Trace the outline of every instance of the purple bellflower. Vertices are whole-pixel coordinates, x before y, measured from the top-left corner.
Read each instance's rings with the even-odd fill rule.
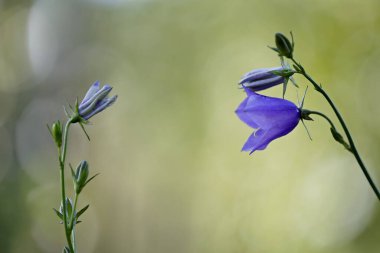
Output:
[[[251,155],[256,150],[264,150],[270,142],[291,132],[298,124],[301,118],[301,110],[294,104],[288,100],[260,95],[245,87],[245,89],[247,96],[236,110],[237,116],[245,123],[252,128],[256,129],[243,146],[242,151],[249,151]]]
[[[78,110],[79,116],[85,120],[89,119],[98,113],[110,106],[116,101],[117,97],[116,95],[112,97],[107,97],[113,88],[107,84],[100,88],[100,84],[97,80],[89,89],[86,94],[82,101],[79,105]]]
[[[274,74],[273,72],[279,71],[280,72],[286,70],[282,67],[275,67],[273,68],[268,68],[256,69],[249,72],[245,74],[242,78],[239,83],[240,84],[244,87],[250,88],[253,91],[258,91],[262,90],[281,84],[285,82],[285,77],[283,76]]]

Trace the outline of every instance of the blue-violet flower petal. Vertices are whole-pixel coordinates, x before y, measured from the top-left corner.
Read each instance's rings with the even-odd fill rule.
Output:
[[[284,67],[273,67],[275,68],[270,68],[256,69],[249,72],[245,74],[242,78],[239,83],[240,84],[244,87],[250,88],[253,91],[258,91],[266,89],[277,85],[285,82],[285,77],[274,74],[273,71],[285,71]]]
[[[102,111],[113,104],[116,100],[118,96],[114,96],[110,98],[107,97],[113,88],[107,84],[100,88],[100,84],[97,80],[89,89],[81,103],[79,104],[78,109],[79,114],[83,119],[87,120],[96,114]]]
[[[291,132],[297,125],[300,119],[300,111],[298,107],[288,100],[260,95],[247,88],[245,88],[248,97],[242,102],[236,110],[237,116],[245,123],[249,126],[255,129],[255,132],[251,135],[243,146],[242,151],[248,151],[252,153],[257,150],[264,150],[270,142]]]

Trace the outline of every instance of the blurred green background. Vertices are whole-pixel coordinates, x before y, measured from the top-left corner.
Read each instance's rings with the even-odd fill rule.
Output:
[[[88,130],[93,140],[88,142],[78,126],[73,127],[69,141],[68,161],[76,165],[82,158],[89,161],[92,173],[102,173],[82,192],[78,207],[91,204],[77,230],[79,252],[231,253],[300,252],[330,253],[380,252],[380,206],[353,157],[331,138],[327,123],[316,117],[314,122],[306,122],[314,140],[309,139],[301,124],[290,134],[271,143],[266,150],[249,155],[239,151],[252,131],[233,112],[246,95],[236,86],[240,76],[252,68],[279,66],[278,56],[266,47],[274,44],[274,33],[294,31],[296,44],[296,56],[324,86],[344,115],[362,156],[375,180],[380,185],[380,111],[378,102],[380,93],[380,2],[376,0],[267,1],[175,0],[114,0],[38,1],[0,0],[0,182],[0,252],[61,252],[64,244],[63,229],[52,210],[60,202],[58,165],[54,146],[45,125],[57,119],[65,120],[62,107],[82,96],[95,79],[112,85],[119,98],[114,106],[91,120]],[[304,107],[334,115],[319,94],[309,89]],[[280,97],[283,89],[279,86],[263,93]],[[290,87],[286,96],[296,102],[296,89]],[[306,87],[306,81],[297,76],[301,95]]]

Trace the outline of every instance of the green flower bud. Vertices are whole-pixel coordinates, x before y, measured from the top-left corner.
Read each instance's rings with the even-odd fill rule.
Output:
[[[344,146],[347,150],[351,151],[351,146],[346,142],[345,141],[341,134],[338,132],[337,131],[335,128],[331,127],[330,129],[333,137],[336,141]]]
[[[66,205],[66,217],[71,217],[72,211],[73,213],[73,209],[72,200],[70,198],[66,197],[65,203]],[[61,202],[60,209],[59,208],[59,213],[63,215],[64,213],[64,209],[63,202]]]
[[[52,124],[50,132],[57,146],[60,147],[62,146],[62,125],[60,121],[58,120]]]
[[[78,165],[74,178],[74,187],[77,194],[79,194],[84,187],[87,182],[87,179],[89,175],[89,166],[87,162],[88,161],[83,161]]]
[[[277,48],[277,50],[280,56],[283,56],[288,58],[292,58],[293,57],[294,43],[292,38],[292,43],[290,42],[286,36],[280,33],[276,33],[275,36],[275,40]]]

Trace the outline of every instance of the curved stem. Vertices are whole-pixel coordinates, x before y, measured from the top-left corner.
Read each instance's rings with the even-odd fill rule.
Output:
[[[63,139],[63,149],[61,153],[60,151],[60,161],[64,163],[65,162],[66,157],[67,145],[68,134],[69,128],[72,122],[70,121],[72,120],[68,120],[66,123],[64,130]],[[63,163],[63,168],[64,166],[64,164]]]
[[[301,118],[303,118],[307,120],[312,120],[310,117],[310,115],[314,114],[322,117],[326,120],[327,120],[330,125],[330,129],[333,137],[336,141],[344,146],[348,151],[352,152],[351,147],[343,138],[336,128],[332,121],[324,114],[320,112],[316,111],[312,111],[304,109],[301,109]]]
[[[322,117],[327,120],[331,127],[335,129],[336,129],[336,128],[332,121],[324,114],[317,111],[304,110],[303,108],[303,111],[307,111],[308,116],[309,115],[313,114],[318,115]]]
[[[302,111],[306,112],[307,115],[309,115],[313,114],[321,116],[323,118],[328,121],[332,129],[333,128],[335,131],[336,129],[336,128],[334,124],[329,117],[328,117],[324,114],[320,112],[314,111],[313,111],[302,109]]]
[[[64,171],[66,154],[67,146],[68,133],[70,125],[71,125],[71,120],[68,120],[66,124],[64,129],[63,140],[63,149],[59,148],[60,158],[59,156],[60,168],[61,190],[62,199],[63,211],[63,220],[65,231],[66,238],[70,251],[70,252],[75,253],[72,243],[71,238],[71,231],[69,228],[67,213],[66,197],[65,190],[65,184]]]
[[[344,131],[349,143],[351,152],[355,157],[361,169],[373,190],[379,200],[380,200],[380,193],[372,179],[357,150],[355,144],[346,124],[343,119],[340,113],[326,92],[322,89],[321,85],[317,84],[312,78],[312,77],[308,75],[302,65],[298,63],[292,58],[293,63],[300,69],[299,73],[303,75],[314,87],[315,89],[323,95],[333,110],[341,125]]]

